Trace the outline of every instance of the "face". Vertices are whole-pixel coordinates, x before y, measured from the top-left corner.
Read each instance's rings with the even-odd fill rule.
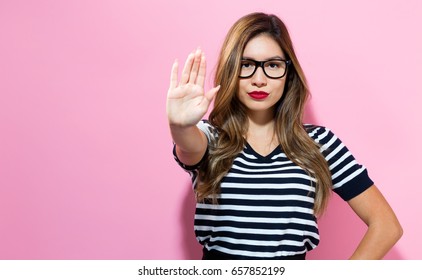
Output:
[[[274,79],[267,77],[261,67],[257,67],[255,72],[250,78],[239,78],[239,86],[238,97],[241,102],[246,106],[250,113],[258,112],[268,112],[269,114],[273,114],[276,104],[282,96],[285,84],[287,74],[280,78]],[[273,59],[286,59],[285,55],[276,41],[266,34],[262,34],[250,40],[245,47],[242,57],[242,59],[249,59],[257,61],[267,61]],[[241,67],[251,67],[245,64]],[[270,66],[265,69],[269,69],[274,66]]]

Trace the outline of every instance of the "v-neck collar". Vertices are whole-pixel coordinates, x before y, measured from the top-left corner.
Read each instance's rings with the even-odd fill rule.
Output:
[[[254,150],[254,148],[246,141],[245,147],[250,151],[250,153],[257,157],[259,159],[266,160],[270,159],[275,155],[281,152],[281,150],[280,145],[276,146],[268,155],[262,155]]]

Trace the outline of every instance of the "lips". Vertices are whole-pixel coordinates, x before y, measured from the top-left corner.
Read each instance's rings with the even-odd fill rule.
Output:
[[[250,97],[252,97],[254,99],[260,100],[262,99],[266,99],[264,98],[268,97],[269,93],[262,91],[255,91],[248,93]]]

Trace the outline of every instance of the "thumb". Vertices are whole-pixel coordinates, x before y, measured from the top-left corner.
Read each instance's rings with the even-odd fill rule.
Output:
[[[211,102],[214,98],[216,94],[219,90],[221,86],[219,84],[218,86],[213,88],[206,93],[204,95],[208,102]]]

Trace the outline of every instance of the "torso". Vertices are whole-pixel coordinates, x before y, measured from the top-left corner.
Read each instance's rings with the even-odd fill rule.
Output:
[[[282,149],[276,142],[267,142],[249,138],[244,148],[234,160],[232,167],[221,182],[221,191],[218,204],[204,203],[197,203],[194,226],[197,239],[207,250],[215,250],[228,254],[231,259],[277,259],[284,256],[300,255],[316,247],[319,242],[318,226],[313,211],[314,202],[315,180],[309,176],[307,172],[287,158]],[[326,158],[332,172],[333,190],[345,200],[351,199],[372,185],[373,183],[368,176],[365,167],[357,163],[352,155],[337,137],[329,130],[323,127],[309,125],[304,126],[312,140],[322,145],[321,151]],[[197,124],[206,135],[209,141],[213,141],[219,134],[207,121]],[[201,162],[194,166],[187,166],[178,161],[183,168],[191,174],[194,188]],[[175,159],[178,160],[174,150]]]

